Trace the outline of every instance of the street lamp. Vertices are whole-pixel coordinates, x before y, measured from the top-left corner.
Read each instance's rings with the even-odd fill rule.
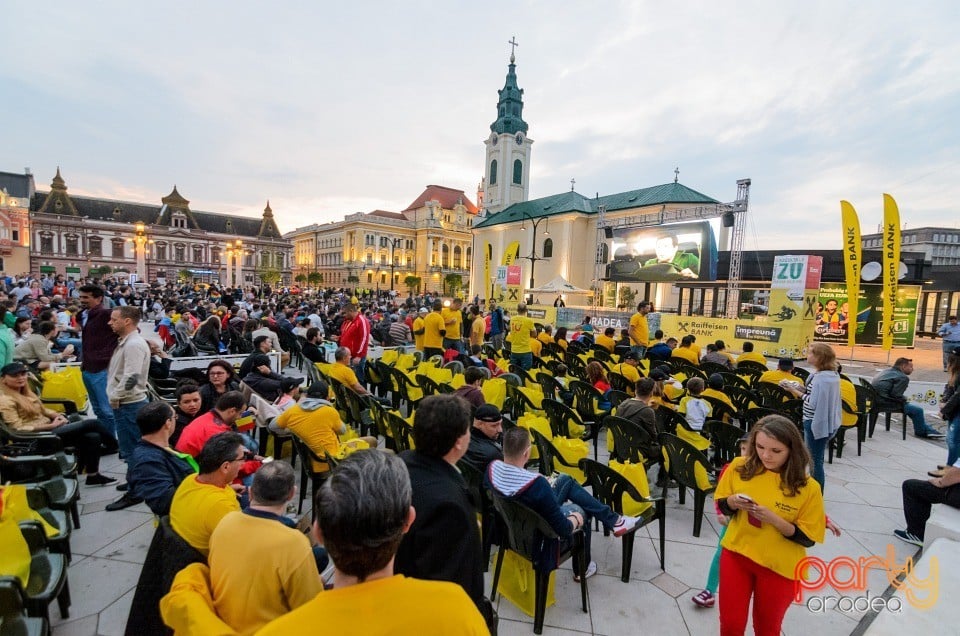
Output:
[[[135,236],[131,239],[126,241],[134,243],[137,276],[140,282],[147,282],[146,259],[146,255],[147,245],[152,244],[156,242],[147,236],[144,222],[137,221],[135,225]]]
[[[231,241],[226,242],[224,252],[227,258],[227,277],[232,287],[236,287],[239,283],[242,288],[242,257],[250,251],[244,249],[243,240],[238,239]],[[231,269],[231,260],[234,260],[234,267]]]
[[[530,255],[519,257],[530,261],[531,267],[529,282],[529,287],[531,290],[535,288],[534,275],[536,261],[547,260],[546,258],[537,256],[536,245],[537,247],[537,230],[540,223],[550,217],[542,217],[535,219],[526,212],[523,211],[520,231],[526,231],[523,219],[529,219],[533,228],[531,251]],[[533,300],[533,292],[531,291],[528,302],[532,304]],[[548,223],[544,233],[549,237],[549,225]]]

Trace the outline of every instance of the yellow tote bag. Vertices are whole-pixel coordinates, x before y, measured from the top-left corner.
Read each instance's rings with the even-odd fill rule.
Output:
[[[628,461],[622,463],[612,459],[609,463],[610,468],[627,478],[630,483],[637,489],[639,493],[645,497],[650,497],[648,478],[643,464],[635,464]],[[625,492],[622,499],[623,514],[629,516],[637,516],[641,514],[654,504],[647,502],[638,502],[631,497]]]
[[[481,391],[487,403],[492,404],[502,411],[506,395],[506,381],[500,378],[495,378],[484,381],[481,387]]]
[[[17,520],[12,515],[6,514],[4,510],[0,510],[0,546],[4,546],[0,552],[0,575],[17,577],[20,581],[22,586],[26,588],[29,578],[31,563],[31,556],[29,548],[20,530]]]
[[[698,433],[690,431],[681,426],[677,426],[676,433],[679,438],[689,443],[701,451],[704,451],[710,447],[710,441]]]
[[[511,550],[507,550],[504,556],[498,587],[498,592],[526,614],[530,616],[535,616],[535,575],[531,563]],[[555,579],[556,569],[550,574],[547,592],[546,608],[555,604]]]
[[[40,523],[47,537],[55,537],[60,533],[59,529],[47,522],[45,518],[38,512],[30,507],[27,497],[27,491],[25,485],[9,484],[0,490],[1,503],[4,518],[12,518],[15,522],[26,521],[34,521]]]
[[[531,387],[517,387],[517,391],[521,392],[530,400],[534,407],[539,410],[542,409],[542,403],[544,396],[541,388],[537,385],[535,388]]]
[[[580,439],[576,439],[560,437],[555,437],[552,442],[556,449],[567,463],[577,466],[580,460],[587,457],[589,453],[589,448],[587,443]],[[559,463],[555,463],[554,468],[558,471],[569,475],[579,483],[585,482],[585,476],[579,468],[572,468]]]
[[[527,413],[521,416],[517,422],[517,425],[528,430],[536,430],[549,440],[553,439],[552,431],[550,425],[549,420],[545,417]],[[536,445],[532,443],[532,434],[531,437],[531,442],[530,459],[539,459],[539,450]]]
[[[41,394],[41,398],[46,399],[67,400],[73,402],[80,411],[85,411],[87,403],[87,392],[82,380],[80,366],[70,366],[55,372],[51,371],[44,371],[41,376],[43,383]],[[64,412],[64,406],[57,404],[52,404],[48,407],[59,412]]]
[[[394,349],[385,349],[382,354],[381,361],[389,366],[396,366],[399,356],[398,350]]]

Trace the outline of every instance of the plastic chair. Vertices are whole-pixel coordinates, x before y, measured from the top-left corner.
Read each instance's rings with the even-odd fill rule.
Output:
[[[905,403],[894,403],[884,399],[877,391],[875,387],[866,379],[860,377],[859,381],[860,385],[866,389],[869,395],[870,407],[868,425],[868,434],[872,438],[874,433],[875,427],[880,414],[885,414],[885,430],[890,431],[892,413],[897,413],[902,415],[902,439],[906,440],[907,422],[907,417],[904,409]]]
[[[841,425],[837,432],[830,441],[828,448],[828,463],[832,463],[835,451],[837,458],[842,458],[842,454],[845,443],[845,436],[848,430],[857,429],[857,454],[861,457],[862,445],[866,435],[868,412],[868,400],[866,391],[863,387],[855,386],[857,398],[857,409],[853,410],[846,402],[841,401],[842,408],[845,413],[857,415],[854,425],[846,426]]]
[[[765,365],[758,362],[747,360],[740,362],[738,362],[736,370],[738,374],[748,372],[760,374],[764,373],[770,369]]]
[[[782,410],[763,407],[755,407],[749,409],[744,413],[743,418],[746,425],[746,430],[750,430],[756,423],[758,421],[764,417],[771,415],[784,415]]]
[[[576,411],[559,401],[551,399],[545,398],[542,402],[542,408],[548,418],[553,436],[567,437],[571,437],[569,425],[572,422],[586,429],[586,427]]]
[[[41,487],[26,487],[27,502],[30,508],[41,515],[45,521],[58,530],[56,535],[44,537],[48,546],[52,552],[64,555],[69,563],[72,559],[70,540],[72,527],[65,511],[52,509],[48,495]]]
[[[556,400],[557,398],[557,393],[561,388],[552,374],[544,372],[539,372],[536,376],[538,383],[545,398]]]
[[[0,453],[9,456],[42,456],[54,458],[60,467],[62,476],[71,477],[76,476],[78,468],[76,456],[65,452],[62,439],[52,433],[42,432],[20,432],[10,427],[0,420]]]
[[[547,477],[552,476],[555,471],[555,464],[559,464],[574,469],[578,469],[579,465],[569,463],[549,440],[537,430],[531,428],[529,431],[538,450],[538,469],[541,474]]]
[[[576,411],[587,428],[588,434],[586,438],[593,441],[595,461],[598,456],[598,441],[602,419],[609,414],[609,410],[597,410],[597,405],[603,396],[599,390],[586,382],[577,380],[570,381],[570,387],[573,391]]]
[[[714,362],[706,361],[702,361],[700,369],[707,377],[715,373],[729,372],[730,368]]]
[[[767,382],[758,382],[754,387],[754,391],[760,399],[760,406],[771,408],[777,408],[787,401],[795,398],[794,394],[784,389],[778,385]]]
[[[686,488],[690,488],[694,495],[694,519],[693,536],[699,537],[703,519],[704,507],[707,495],[713,493],[716,487],[713,469],[705,455],[690,444],[670,433],[660,433],[659,438],[665,460],[665,466],[670,477],[679,484],[679,504],[684,505]],[[708,486],[697,479],[698,467],[702,469],[701,476],[706,475]],[[663,498],[667,496],[667,481],[664,481],[663,492]]]
[[[604,418],[604,424],[612,434],[614,441],[614,453],[617,459],[637,464],[642,463],[647,469],[654,464],[661,462],[659,442],[646,431],[642,426],[628,419],[611,415]]]
[[[629,582],[634,549],[635,535],[637,530],[655,520],[659,521],[660,562],[661,570],[665,570],[665,501],[663,497],[644,497],[628,479],[611,468],[586,458],[581,460],[580,466],[595,498],[612,509],[617,514],[623,515],[623,496],[627,495],[636,502],[653,504],[640,514],[636,526],[623,535],[621,579],[625,584]]]
[[[607,375],[611,388],[623,392],[628,392],[634,388],[626,377],[619,373],[611,370]]]
[[[67,574],[66,557],[61,554],[51,553],[47,546],[44,531],[39,523],[30,521],[19,523],[21,532],[30,550],[31,562],[29,578],[24,590],[24,602],[28,615],[41,618],[49,622],[49,604],[56,599],[61,619],[68,619],[71,602]]]
[[[494,535],[493,531],[496,523],[495,514],[490,495],[483,482],[484,475],[479,469],[462,458],[456,464],[463,477],[471,497],[480,516],[481,522],[481,535],[484,560],[484,571],[488,570]]]
[[[615,409],[623,402],[631,398],[626,392],[612,389],[607,393],[607,399],[611,405],[611,409]]]
[[[458,360],[453,360],[445,364],[441,367],[445,369],[450,369],[453,375],[461,374],[464,372],[464,368],[463,363]]]
[[[387,421],[394,443],[396,452],[398,453],[409,450],[413,447],[412,440],[412,427],[405,419],[393,412],[389,411],[386,413]]]
[[[724,393],[726,389],[732,386],[744,389],[750,389],[750,384],[746,382],[743,378],[735,373],[728,370],[725,370],[717,373],[724,379]]]
[[[738,413],[725,402],[715,397],[703,395],[701,397],[711,405],[713,419],[720,420],[727,423],[732,424],[738,419]]]
[[[410,390],[412,388],[418,388],[408,376],[400,370],[393,367],[388,367],[392,382],[393,394],[393,407],[399,409],[401,403],[406,403],[408,413],[416,409],[420,399],[412,400]]]
[[[516,364],[509,364],[509,371],[510,373],[518,376],[522,381],[524,386],[531,386],[536,384],[536,382],[531,374]]]
[[[736,426],[716,419],[708,420],[704,423],[703,433],[708,436],[712,444],[714,451],[713,457],[715,466],[720,467],[730,462],[740,455],[740,445],[739,440],[744,436],[744,431]]]
[[[78,506],[79,490],[77,479],[63,476],[59,462],[53,457],[30,456],[22,457],[8,457],[0,454],[0,481],[23,484],[28,487],[39,487],[45,491],[51,508],[70,512],[74,528],[80,529],[79,510]]]
[[[794,367],[791,373],[799,378],[801,383],[805,383],[811,373],[806,369],[799,367]]]
[[[495,601],[501,571],[506,548],[511,550],[532,564],[535,576],[535,599],[534,634],[542,634],[550,573],[572,557],[578,574],[586,571],[583,530],[575,530],[569,546],[565,546],[546,520],[538,513],[521,503],[493,491],[493,504],[500,516],[505,532],[504,540],[498,553],[491,594],[491,601]],[[588,612],[587,597],[587,577],[581,575],[580,580],[582,607],[584,613]],[[560,549],[550,550],[552,545],[560,545]]]
[[[49,629],[46,619],[27,616],[24,601],[24,591],[18,578],[10,576],[0,576],[0,636],[47,636]]]
[[[315,495],[322,483],[329,473],[329,466],[326,462],[326,458],[320,456],[307,446],[305,442],[294,433],[291,437],[294,448],[301,461],[301,481],[298,493],[298,514],[302,514],[302,506],[307,493],[307,481],[309,477],[311,489],[311,497]],[[327,465],[328,470],[324,471],[314,469],[314,461]],[[311,513],[311,519],[315,521],[317,512],[314,508]]]

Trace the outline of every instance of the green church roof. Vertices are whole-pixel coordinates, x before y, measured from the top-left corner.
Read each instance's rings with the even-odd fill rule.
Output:
[[[526,133],[529,125],[523,120],[522,115],[523,106],[522,97],[524,91],[518,87],[517,81],[515,59],[511,53],[510,62],[504,88],[498,91],[499,98],[498,105],[498,118],[491,124],[490,130],[498,134],[504,133],[513,134],[520,132]]]
[[[667,204],[718,204],[719,201],[676,182],[619,193],[591,199],[572,191],[514,204],[497,213],[490,215],[472,227],[479,228],[520,221],[525,218],[534,218],[550,216],[573,212],[591,215],[596,213],[601,205],[606,205],[606,212]]]

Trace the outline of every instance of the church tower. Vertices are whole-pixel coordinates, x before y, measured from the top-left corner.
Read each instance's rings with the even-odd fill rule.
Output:
[[[486,161],[483,185],[483,207],[487,214],[493,214],[515,203],[529,200],[530,153],[533,140],[527,137],[528,125],[522,118],[523,103],[522,98],[524,91],[517,86],[515,56],[512,51],[504,88],[498,91],[497,119],[490,126],[491,133],[484,143],[486,147]],[[512,46],[516,45],[515,41],[511,41]]]

